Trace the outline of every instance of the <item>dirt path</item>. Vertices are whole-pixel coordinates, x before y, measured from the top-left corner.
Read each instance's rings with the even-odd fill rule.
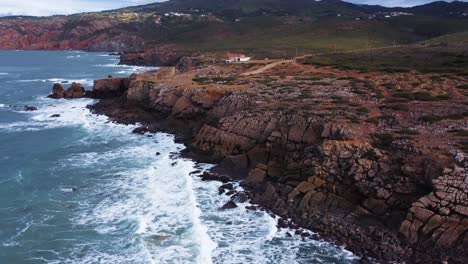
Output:
[[[342,54],[359,52],[368,51],[381,50],[388,49],[392,49],[404,47],[421,46],[419,45],[395,45],[393,46],[388,46],[372,48],[362,49],[343,51],[327,52],[312,54],[308,54],[296,57],[295,59],[287,60],[281,60],[270,63],[258,69],[241,74],[241,76],[247,76],[260,74],[279,65],[283,64],[294,63],[296,60],[301,59],[312,56],[319,56],[331,54]]]
[[[312,56],[319,56],[333,54],[343,54],[359,52],[370,51],[380,50],[391,49],[395,49],[403,47],[424,47],[420,45],[393,45],[391,46],[387,46],[371,48],[362,49],[350,50],[341,51],[325,52],[313,54],[308,54],[296,57],[296,61],[297,59],[301,59]]]
[[[277,61],[266,65],[256,70],[248,72],[241,74],[242,76],[246,76],[259,74],[265,72],[265,71],[275,67],[282,64],[285,64],[294,62],[294,60],[280,60],[282,61]]]

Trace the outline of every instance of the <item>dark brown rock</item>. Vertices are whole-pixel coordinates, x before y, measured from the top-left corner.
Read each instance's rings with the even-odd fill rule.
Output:
[[[236,203],[232,201],[230,201],[228,202],[220,208],[223,210],[233,209],[238,207]]]
[[[103,98],[109,98],[116,97],[121,95],[127,90],[129,86],[130,80],[129,78],[108,78],[106,79],[102,79],[96,80],[94,81],[93,90],[93,97],[102,99]]]
[[[61,84],[57,83],[55,83],[52,89],[52,95],[48,96],[55,99],[65,98],[65,90]]]
[[[26,111],[36,111],[39,109],[37,107],[31,106],[25,106],[24,109]]]
[[[85,89],[79,83],[73,82],[70,88],[69,87],[65,93],[65,98],[71,99],[76,98],[83,98],[85,95]]]

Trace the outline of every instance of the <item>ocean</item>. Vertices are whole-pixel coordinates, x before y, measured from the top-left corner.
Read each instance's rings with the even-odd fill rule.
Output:
[[[117,65],[118,57],[102,53],[91,53],[72,51],[0,51],[0,264],[45,263],[202,263],[243,263],[355,263],[358,259],[348,251],[329,243],[294,235],[294,230],[276,229],[276,219],[265,212],[246,210],[247,202],[232,210],[219,210],[230,198],[218,193],[221,182],[203,182],[190,172],[210,169],[211,164],[197,164],[178,155],[185,146],[175,143],[172,135],[161,133],[150,137],[130,133],[136,126],[111,123],[106,117],[92,114],[86,106],[93,103],[93,99],[57,100],[46,98],[55,82],[62,82],[66,89],[74,80],[90,90],[94,79],[111,76],[127,76],[146,68]],[[37,111],[24,111],[25,105],[37,107]]]

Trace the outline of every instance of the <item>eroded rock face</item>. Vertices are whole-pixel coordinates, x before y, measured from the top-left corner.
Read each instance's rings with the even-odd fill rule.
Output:
[[[159,75],[149,73],[132,77],[124,99],[142,105],[146,111],[163,114],[164,120],[178,120],[186,127],[192,128],[193,138],[190,143],[190,149],[210,155],[223,164],[242,171],[245,178],[242,184],[249,190],[252,201],[268,208],[284,218],[292,219],[295,224],[317,231],[323,236],[345,244],[354,252],[383,261],[431,261],[431,256],[438,258],[446,257],[456,261],[458,256],[466,260],[464,250],[467,246],[467,165],[462,156],[457,155],[458,167],[448,170],[446,164],[436,157],[403,146],[391,151],[375,147],[356,126],[336,120],[330,120],[298,111],[266,110],[259,107],[275,99],[265,97],[254,88],[247,90],[236,88],[229,89],[222,85],[200,86],[181,85],[173,71],[169,69]]]
[[[61,84],[58,83],[54,84],[54,85],[52,89],[52,93],[51,97],[57,99],[64,98],[65,96],[65,90]]]
[[[93,90],[93,96],[96,98],[101,98],[99,99],[114,97],[122,95],[128,88],[129,87],[130,79],[128,78],[108,78],[106,79],[102,79],[96,80],[94,81]]]
[[[73,99],[74,98],[81,98],[85,96],[85,90],[81,84],[74,82],[73,82],[70,88],[69,87],[65,93],[65,98]]]
[[[0,49],[42,50],[68,50],[72,49],[76,50],[99,51],[116,51],[135,52],[143,50],[144,42],[142,38],[130,27],[125,27],[129,21],[120,20],[109,17],[105,18],[101,17],[83,16],[75,20],[71,21],[64,17],[25,19],[13,18],[0,20]]]
[[[65,98],[67,99],[82,98],[86,96],[85,90],[80,83],[73,82],[69,88],[66,91],[62,85],[57,83],[53,86],[51,95],[49,95],[50,98],[59,99]]]
[[[455,166],[454,168],[445,170],[444,175],[433,181],[434,189],[432,192],[413,203],[405,219],[400,228],[400,232],[407,238],[410,243],[428,245],[435,244],[447,250],[455,251],[458,249],[466,249],[468,245],[468,235],[466,231],[468,230],[468,178],[467,163],[462,167]]]
[[[148,49],[143,52],[126,54],[122,55],[120,59],[120,64],[127,65],[150,66],[174,66],[178,64],[179,60],[183,57],[187,55],[186,53],[179,51],[171,45],[161,45],[154,49]]]

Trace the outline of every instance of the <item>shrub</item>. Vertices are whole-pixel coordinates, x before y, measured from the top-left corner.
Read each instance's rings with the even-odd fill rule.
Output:
[[[332,83],[324,82],[313,82],[312,85],[323,86],[330,86],[331,84]]]
[[[387,149],[391,148],[391,146],[395,139],[391,134],[386,133],[384,134],[375,134],[374,136],[374,140],[372,144],[375,147],[381,149]]]
[[[444,119],[444,117],[443,116],[427,115],[429,116],[424,116],[420,118],[421,121],[431,123],[435,123],[440,121]]]
[[[409,129],[407,128],[405,128],[397,132],[398,134],[409,135],[419,135],[420,133],[418,131]]]
[[[404,98],[410,100],[415,100],[414,95],[412,93],[404,92],[398,92],[394,94],[393,93],[393,97]]]
[[[359,95],[363,95],[367,93],[366,92],[359,89],[353,89],[352,92]]]
[[[402,111],[407,112],[409,111],[409,107],[406,105],[400,104],[396,104],[398,105],[384,105],[379,108],[384,109],[388,109],[396,111]]]
[[[468,90],[468,84],[464,84],[457,86],[458,89],[467,90]]]
[[[358,113],[361,114],[368,114],[370,112],[368,108],[364,107],[359,107],[357,110]]]
[[[374,124],[378,125],[379,123],[379,119],[374,117],[375,118],[370,118],[365,121],[372,124]]]
[[[318,81],[322,79],[318,77],[317,77],[296,77],[295,80],[304,81]]]
[[[464,137],[468,137],[468,130],[462,129],[457,129],[453,130],[451,130],[447,131],[450,133],[454,133],[458,136]]]
[[[436,98],[440,100],[450,100],[451,99],[449,95],[448,94],[444,94],[442,95],[438,95]]]
[[[434,98],[430,93],[426,92],[415,92],[417,93],[413,93],[413,96],[415,100],[424,101],[433,101],[434,99]]]

